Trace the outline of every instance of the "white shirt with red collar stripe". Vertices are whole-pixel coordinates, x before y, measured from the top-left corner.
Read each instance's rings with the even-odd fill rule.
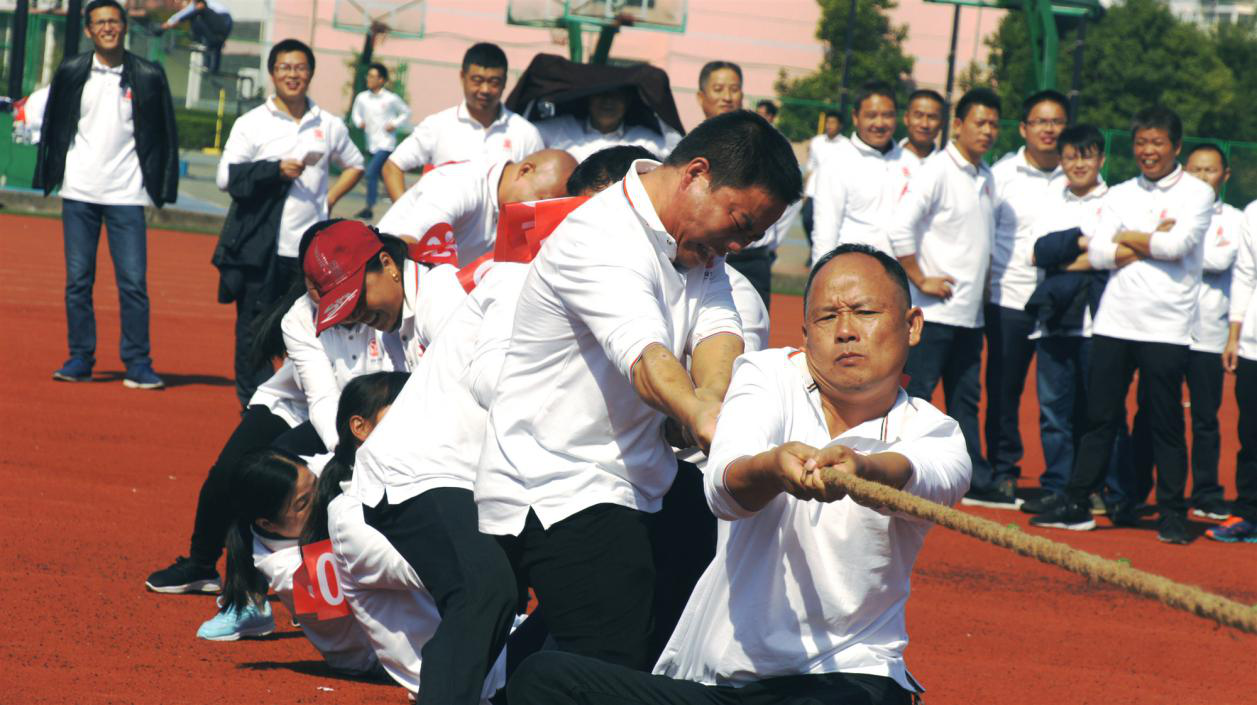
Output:
[[[1179,168],[1154,183],[1140,176],[1111,187],[1105,199],[1104,210],[1094,232],[1090,232],[1089,260],[1095,269],[1114,268],[1117,245],[1112,240],[1121,230],[1152,233],[1150,244],[1151,258],[1140,259],[1114,272],[1107,283],[1093,325],[1093,334],[1135,341],[1188,345],[1192,342],[1192,330],[1202,273],[1204,236],[1212,218],[1215,193],[1208,185]],[[1170,231],[1154,232],[1162,220],[1173,219],[1176,223]]]
[[[995,198],[993,175],[985,164],[974,165],[963,157],[954,143],[949,143],[946,148],[931,155],[913,175],[894,212],[889,229],[889,238],[895,258],[915,254],[922,273],[927,276],[952,276],[952,297],[946,301],[922,293],[914,285],[910,286],[913,304],[922,308],[927,322],[970,328],[983,327],[984,291],[993,243]]]
[[[756,513],[743,509],[724,484],[725,471],[732,462],[796,441],[818,448],[837,443],[864,454],[892,452],[906,456],[914,471],[903,491],[948,506],[958,501],[968,489],[972,468],[958,424],[924,400],[910,397],[901,390],[888,413],[831,437],[821,405],[821,399],[801,351],[780,348],[745,354],[735,362],[733,378],[721,413],[705,475],[705,490],[711,510],[721,520],[716,556],[703,574],[653,672],[705,684],[738,686],[773,677],[841,672],[885,676],[909,691],[921,691],[906,669],[903,652],[908,642],[905,614],[913,565],[931,524],[915,518],[865,507],[848,498],[832,503],[805,501],[781,493]]]
[[[520,293],[512,335],[488,421],[488,429],[475,489],[482,532],[517,535],[531,507],[545,528],[595,504],[609,503],[655,513],[676,473],[676,459],[662,432],[664,416],[640,399],[631,383],[631,368],[646,347],[657,342],[681,360],[705,338],[721,333],[742,334],[722,259],[709,266],[684,270],[673,263],[678,242],[665,230],[638,175],[658,167],[657,161],[638,160],[623,181],[603,191],[572,212],[543,244]]]
[[[517,161],[545,147],[538,129],[527,120],[502,105],[496,120],[487,127],[470,116],[465,102],[426,117],[390,156],[389,160],[404,171],[410,171],[425,165],[441,165],[449,162],[469,160],[508,160]]]
[[[431,171],[415,184],[386,212],[377,227],[382,232],[399,236],[452,238],[457,250],[459,266],[465,266],[494,249],[499,212],[498,187],[507,159],[481,160],[445,164]]]

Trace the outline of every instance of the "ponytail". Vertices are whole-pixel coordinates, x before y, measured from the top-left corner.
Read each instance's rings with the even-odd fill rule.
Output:
[[[258,601],[267,593],[266,578],[258,571],[253,562],[253,523],[259,519],[276,520],[295,489],[298,471],[302,464],[300,459],[280,450],[268,449],[246,456],[236,468],[230,483],[231,509],[231,523],[226,538],[226,572],[220,605],[221,611],[239,611],[252,602]]]

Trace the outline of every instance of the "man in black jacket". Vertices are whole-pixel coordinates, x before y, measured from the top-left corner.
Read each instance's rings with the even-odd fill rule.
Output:
[[[60,185],[65,254],[67,267],[66,304],[70,358],[52,377],[58,381],[89,381],[95,360],[96,332],[92,295],[101,224],[106,224],[120,300],[121,318],[121,358],[126,367],[124,385],[131,388],[158,389],[165,385],[153,370],[150,353],[149,306],[146,283],[146,227],[143,207],[176,201],[178,173],[177,137],[170,89],[162,68],[123,49],[127,18],[116,0],[92,0],[85,9],[85,33],[94,45],[94,52],[77,55],[61,63],[52,80],[34,180],[46,195]]]

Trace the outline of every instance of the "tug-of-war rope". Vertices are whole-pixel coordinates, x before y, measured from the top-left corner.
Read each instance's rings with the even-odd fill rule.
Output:
[[[935,523],[939,525],[1083,576],[1091,580],[1105,582],[1139,595],[1156,599],[1167,605],[1251,634],[1257,634],[1257,606],[1252,607],[1205,591],[1198,587],[1178,583],[1161,576],[1133,568],[1127,564],[1073,548],[1065,544],[1023,532],[1017,526],[1006,526],[831,468],[823,468],[825,483],[838,486],[863,503],[877,505]]]

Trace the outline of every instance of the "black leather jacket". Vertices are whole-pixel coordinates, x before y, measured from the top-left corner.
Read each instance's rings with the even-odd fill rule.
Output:
[[[162,66],[125,51],[121,81],[132,89],[134,137],[145,189],[156,207],[177,199],[178,174],[178,144],[171,93]],[[78,129],[82,91],[91,70],[93,52],[89,50],[63,61],[54,75],[50,88],[33,182],[34,188],[41,188],[46,195],[63,182],[66,155]]]

